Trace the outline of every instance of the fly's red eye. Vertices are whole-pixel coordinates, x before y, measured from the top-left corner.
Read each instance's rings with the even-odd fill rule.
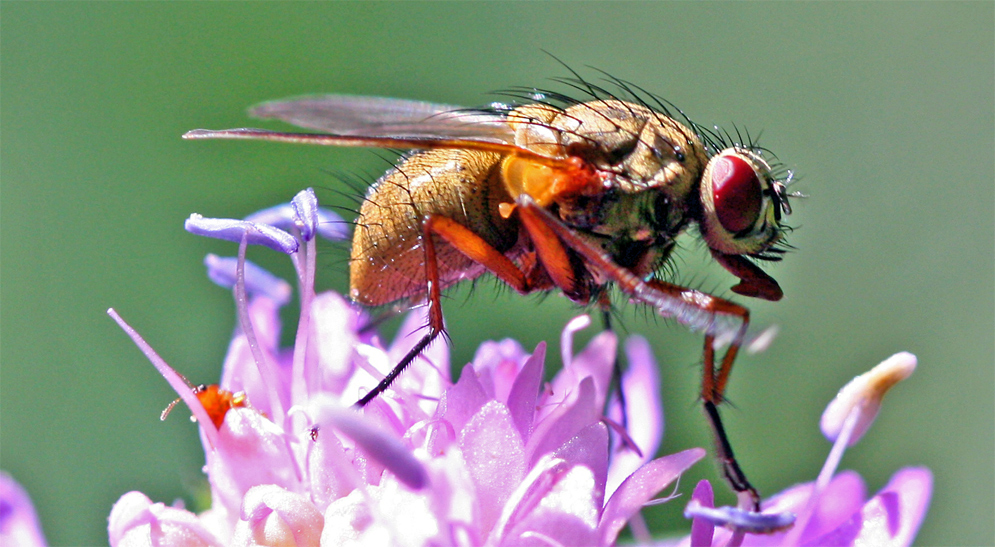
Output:
[[[762,203],[762,191],[761,184],[755,171],[749,163],[738,157],[730,155],[715,158],[710,178],[714,194],[714,204],[717,218],[723,227],[731,233],[739,233],[753,226],[760,214]]]

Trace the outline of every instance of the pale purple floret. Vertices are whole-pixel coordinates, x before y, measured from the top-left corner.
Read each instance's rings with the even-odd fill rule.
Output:
[[[0,545],[6,546],[33,547],[43,547],[46,543],[37,515],[30,498],[25,490],[9,475],[5,472],[0,471]]]
[[[663,433],[659,380],[648,342],[636,336],[626,341],[625,408],[611,397],[610,383],[618,342],[611,332],[600,333],[580,352],[573,350],[573,336],[591,322],[585,315],[572,320],[563,331],[560,347],[563,367],[551,382],[544,383],[545,342],[529,354],[515,341],[485,342],[454,382],[450,375],[448,347],[440,342],[427,347],[383,394],[358,411],[350,406],[376,385],[420,337],[428,318],[423,307],[409,314],[391,345],[385,345],[369,327],[369,318],[338,293],[314,293],[316,246],[311,234],[317,209],[313,192],[304,191],[284,211],[251,216],[252,221],[195,219],[202,232],[240,242],[238,259],[220,259],[208,268],[234,290],[239,328],[230,343],[220,379],[221,389],[245,392],[247,405],[229,409],[218,429],[182,378],[115,312],[110,313],[181,396],[199,422],[212,498],[212,508],[198,514],[156,503],[136,491],[125,494],[113,508],[108,525],[111,546],[200,544],[205,545],[613,545],[626,524],[639,521],[639,511],[706,453],[697,448],[653,460]],[[863,484],[854,472],[833,473],[843,450],[835,450],[818,482],[794,487],[765,502],[763,515],[712,508],[711,487],[700,483],[691,501],[692,533],[684,545],[785,545],[887,538],[891,545],[907,545],[915,535],[930,498],[931,477],[926,469],[902,469],[882,492],[866,502]],[[301,310],[293,346],[280,347],[282,285],[245,262],[245,248],[265,215],[298,217],[287,234],[302,251],[293,253]],[[744,527],[771,532],[787,523],[791,512],[800,515],[795,528],[768,535],[744,534]],[[741,525],[735,533],[715,525]],[[845,445],[849,435],[844,427],[839,439]]]
[[[289,254],[297,252],[299,245],[298,240],[288,233],[284,231],[265,224],[259,224],[243,220],[214,218],[206,218],[198,214],[192,214],[185,223],[185,230],[196,235],[239,242],[245,239],[248,244],[266,246],[277,251]]]
[[[924,467],[901,468],[886,486],[872,498],[867,499],[866,488],[860,476],[851,470],[835,473],[845,450],[865,433],[879,410],[884,393],[899,381],[909,377],[916,365],[915,356],[900,352],[855,379],[842,389],[823,415],[822,424],[827,436],[834,444],[816,481],[794,486],[762,503],[763,515],[712,507],[711,486],[705,481],[699,484],[684,514],[693,520],[691,535],[677,545],[706,546],[734,545],[755,546],[848,546],[852,545],[899,546],[911,545],[928,509],[932,491],[932,473]],[[775,515],[797,514],[794,526],[787,529]],[[743,530],[765,531],[763,535],[742,535]],[[715,531],[717,525],[735,529],[739,532],[722,529]]]
[[[162,503],[154,503],[142,493],[133,491],[122,496],[114,506],[108,518],[109,541],[110,545],[149,545],[218,546],[223,545],[209,528],[208,524],[196,515],[181,508],[168,506]]]
[[[513,341],[486,342],[455,383],[450,378],[446,344],[434,344],[418,357],[387,391],[360,411],[347,408],[375,385],[411,347],[428,318],[420,308],[406,318],[393,344],[387,347],[364,329],[368,318],[336,293],[313,293],[314,246],[307,241],[306,252],[294,254],[303,303],[294,347],[279,347],[279,309],[284,300],[258,287],[279,285],[243,263],[236,262],[234,285],[240,328],[231,342],[220,382],[222,389],[245,392],[249,405],[228,410],[220,428],[215,428],[189,389],[141,337],[111,312],[177,390],[199,419],[212,495],[212,508],[200,514],[152,503],[138,492],[127,493],[115,506],[108,528],[112,546],[148,543],[160,529],[210,545],[246,545],[262,541],[295,545],[320,544],[496,545],[530,543],[554,545],[609,545],[643,506],[705,454],[700,448],[653,460],[660,439],[659,388],[647,344],[638,338],[626,345],[630,368],[624,383],[633,389],[626,412],[632,417],[629,430],[604,416],[617,341],[611,332],[598,335],[578,354],[571,349],[573,334],[590,323],[586,318],[573,321],[565,331],[562,354],[567,365],[550,384],[543,384],[545,343],[529,354]],[[311,208],[306,194],[298,206],[305,218]],[[214,265],[230,274],[230,263]],[[237,261],[245,261],[243,240]],[[307,230],[297,227],[302,242]]]

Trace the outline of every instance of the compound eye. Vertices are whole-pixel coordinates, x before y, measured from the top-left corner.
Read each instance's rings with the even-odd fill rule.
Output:
[[[769,166],[760,155],[747,150],[729,148],[714,156],[710,159],[702,176],[700,187],[700,196],[702,211],[701,225],[702,233],[711,249],[729,255],[748,255],[763,252],[781,238],[782,231],[775,208],[776,204],[769,196],[773,192]]]
[[[715,213],[722,227],[735,235],[753,227],[761,214],[763,200],[761,183],[755,170],[749,163],[734,155],[725,155],[714,158],[710,180],[713,190]]]

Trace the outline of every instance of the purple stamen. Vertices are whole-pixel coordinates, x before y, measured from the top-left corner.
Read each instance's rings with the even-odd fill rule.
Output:
[[[283,400],[282,394],[283,390],[279,389],[280,381],[274,366],[268,361],[260,348],[253,328],[248,310],[248,300],[245,287],[244,273],[245,255],[248,238],[246,234],[240,242],[234,290],[237,314],[242,331],[245,336],[252,355],[261,376],[272,389],[268,390],[274,423],[282,423],[285,411],[288,407]]]
[[[428,476],[424,467],[404,445],[395,437],[379,429],[379,427],[354,411],[331,405],[323,405],[315,421],[322,425],[328,424],[354,441],[372,458],[389,470],[404,484],[415,490],[419,490],[428,485]]]
[[[240,242],[245,238],[249,244],[263,245],[286,254],[291,254],[297,252],[299,245],[298,241],[290,234],[284,231],[266,224],[259,224],[243,220],[210,218],[206,218],[198,214],[192,214],[185,223],[185,228],[188,232],[198,235],[231,241]]]
[[[308,354],[307,348],[311,329],[311,309],[314,298],[314,286],[316,258],[316,245],[314,239],[305,239],[305,253],[297,257],[304,260],[303,271],[299,271],[301,282],[299,290],[301,310],[295,340],[293,356],[291,383],[291,397],[295,404],[304,401],[309,395],[305,370],[307,366]],[[298,260],[298,269],[302,265]]]
[[[337,241],[347,239],[349,235],[348,223],[338,215],[327,208],[318,207],[316,203],[313,215],[314,233],[327,240]],[[297,227],[296,222],[298,217],[292,204],[284,203],[279,205],[258,211],[246,217],[245,220],[258,224],[264,224],[287,230]]]
[[[318,203],[312,187],[298,193],[291,201],[291,206],[293,210],[294,219],[294,223],[299,229],[304,242],[313,239],[316,230],[318,219]]]
[[[716,526],[726,527],[739,532],[758,534],[770,534],[793,525],[795,521],[795,515],[791,513],[778,513],[768,514],[751,512],[728,506],[714,508],[705,506],[693,498],[686,508],[684,514],[686,518],[704,519]]]
[[[218,433],[210,417],[207,412],[183,377],[168,365],[142,337],[128,324],[122,319],[114,309],[110,308],[106,312],[127,334],[166,380],[188,407],[201,425],[201,428],[212,447],[216,446]]]
[[[591,323],[589,315],[580,315],[569,321],[561,334],[561,357],[564,369],[569,369],[573,355],[573,340],[574,334],[588,327]]]

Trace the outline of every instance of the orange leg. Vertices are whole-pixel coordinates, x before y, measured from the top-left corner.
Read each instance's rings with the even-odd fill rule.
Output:
[[[437,234],[455,248],[472,260],[484,266],[497,277],[517,291],[523,293],[529,292],[529,286],[525,275],[513,262],[471,230],[451,219],[439,216],[430,216],[425,221],[426,233],[433,233]],[[431,241],[427,236],[425,241]]]
[[[759,513],[759,494],[749,482],[737,461],[720,417],[717,406],[724,401],[724,394],[736,355],[744,339],[749,323],[749,310],[729,301],[716,297],[700,298],[705,294],[695,290],[655,280],[646,282],[652,287],[666,294],[687,300],[689,296],[694,296],[690,300],[700,303],[702,309],[714,314],[731,315],[740,318],[740,325],[717,367],[715,361],[715,336],[709,333],[705,334],[703,357],[704,365],[701,394],[705,412],[714,433],[717,456],[722,465],[725,478],[740,497],[740,507]]]
[[[701,394],[706,415],[713,430],[718,458],[722,465],[725,477],[738,496],[740,508],[759,512],[759,495],[746,478],[734,455],[717,408],[723,400],[725,388],[738,350],[743,342],[749,322],[749,313],[746,308],[699,291],[655,280],[643,280],[631,271],[618,265],[601,249],[589,243],[547,211],[527,198],[520,198],[519,211],[539,221],[565,245],[583,258],[588,267],[609,278],[624,292],[636,300],[648,304],[683,323],[706,332],[704,348],[704,368]],[[741,322],[718,367],[715,366],[715,347],[716,316],[735,316]]]
[[[712,257],[731,273],[741,278],[741,282],[730,289],[735,293],[777,302],[783,297],[783,292],[776,281],[747,259],[739,255],[728,255],[711,249]]]
[[[538,259],[553,282],[569,296],[582,300],[584,298],[579,298],[576,274],[567,251],[553,230],[539,217],[528,208],[518,208],[518,214],[523,226],[528,233],[538,255]]]

